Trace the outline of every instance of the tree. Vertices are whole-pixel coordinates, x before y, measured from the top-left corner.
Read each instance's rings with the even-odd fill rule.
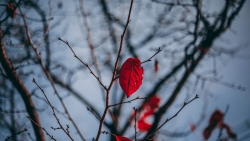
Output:
[[[219,119],[211,117],[209,125],[200,127],[202,123],[207,124],[205,116],[206,111],[201,112],[195,112],[195,121],[190,122],[191,128],[187,130],[187,126],[182,126],[183,130],[174,132],[166,126],[178,118],[185,122],[185,115],[179,114],[185,111],[187,104],[191,105],[199,100],[205,109],[210,106],[201,99],[206,99],[209,93],[207,93],[208,83],[215,83],[244,92],[245,87],[235,85],[223,80],[219,74],[218,62],[226,55],[233,56],[247,47],[246,43],[230,48],[226,46],[216,46],[216,42],[229,30],[233,33],[232,25],[245,4],[246,0],[228,0],[221,2],[216,2],[217,8],[206,9],[209,1],[192,0],[183,2],[176,0],[162,1],[158,0],[146,1],[113,1],[103,0],[93,1],[73,0],[74,5],[68,1],[52,1],[40,2],[29,0],[11,1],[2,2],[0,35],[1,39],[1,49],[0,53],[1,67],[1,122],[0,127],[6,132],[1,135],[7,140],[30,139],[35,138],[42,141],[46,139],[59,140],[120,140],[122,136],[136,140],[164,139],[168,137],[186,137],[201,127],[200,136],[207,129],[211,133],[217,125],[220,129],[217,139],[227,139],[222,132],[225,128],[231,140],[234,133],[229,123],[223,120],[230,109],[222,111]],[[124,76],[122,66],[127,58],[138,58],[139,62],[132,59],[129,65],[133,70],[136,66],[140,71],[135,70],[132,79],[137,81],[137,74],[144,70],[142,83],[137,91],[127,99],[125,89],[132,86],[121,87]],[[71,11],[75,11],[76,19],[71,17]],[[172,106],[181,102],[177,109]],[[191,113],[198,109],[187,109]],[[137,67],[133,62],[139,63]],[[217,109],[213,109],[211,114]]]

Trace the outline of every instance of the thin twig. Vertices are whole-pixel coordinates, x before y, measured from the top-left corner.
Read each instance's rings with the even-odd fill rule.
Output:
[[[133,107],[135,114],[135,119],[134,117],[135,123],[134,127],[135,133],[135,141],[137,141],[136,134],[137,134],[136,127],[136,115],[138,110],[134,107]]]
[[[29,130],[26,129],[25,127],[25,129],[18,132],[13,135],[9,136],[6,136],[8,137],[4,140],[6,141],[13,137],[22,133]]]
[[[56,127],[58,128],[52,127],[51,128],[51,129],[56,130],[58,130],[62,128],[60,127]]]
[[[37,83],[33,77],[33,81],[42,92],[44,95],[48,103],[52,110],[53,114],[53,115],[57,121],[60,127],[68,136],[72,141],[74,140],[71,136],[65,129],[62,125],[60,121],[59,120],[59,119],[56,114],[55,109],[50,102],[44,91]]]
[[[188,102],[184,102],[183,106],[170,118],[166,119],[164,123],[162,124],[154,131],[146,137],[145,138],[145,139],[149,139],[149,137],[151,137],[153,135],[160,129],[169,121],[171,120],[178,115],[183,108],[194,100],[200,97],[196,94],[196,96]],[[145,140],[143,139],[139,141]]]
[[[26,117],[28,118],[36,125],[44,131],[52,140],[56,141],[56,140],[53,136],[48,133],[44,127],[42,127],[34,121],[28,116]]]
[[[102,120],[88,107],[86,107],[88,111],[89,111],[100,121]]]
[[[189,6],[190,7],[194,7],[194,5],[192,4],[183,4],[178,1],[176,2],[166,2],[154,0],[151,1],[154,2],[166,5],[173,7],[171,6],[180,6],[184,7]]]
[[[69,132],[69,126],[70,125],[66,124],[66,130],[69,134],[70,130]]]
[[[139,99],[143,99],[148,100],[147,96],[146,98],[140,98],[139,96],[133,99],[128,101],[115,104],[107,106],[110,107],[115,106],[127,103],[130,103],[135,100]]]
[[[247,90],[246,89],[245,87],[240,85],[236,85],[232,83],[230,83],[226,81],[222,81],[222,78],[211,77],[207,77],[203,76],[200,74],[198,74],[194,72],[194,73],[191,74],[193,75],[197,78],[197,82],[198,80],[202,80],[203,82],[203,83],[207,81],[217,84],[233,89],[243,91]]]
[[[76,54],[68,42],[69,41],[66,41],[62,39],[60,37],[57,39],[65,43],[70,49],[74,55],[74,57],[78,59],[81,63],[87,67],[92,75],[96,78],[102,87],[106,90],[107,90],[106,86],[104,85],[100,79],[92,70],[87,63],[83,62]]]
[[[109,134],[115,136],[117,135],[111,133],[107,131],[103,131],[100,133],[105,134]]]
[[[7,110],[0,109],[0,113],[27,113],[27,111],[25,110],[9,110],[11,111]]]
[[[162,51],[161,48],[158,48],[157,52],[147,60],[142,62],[141,64],[151,61],[152,58],[160,52]]]

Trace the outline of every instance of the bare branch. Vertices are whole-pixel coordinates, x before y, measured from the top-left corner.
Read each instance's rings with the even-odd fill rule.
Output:
[[[52,140],[56,141],[56,140],[53,136],[48,133],[44,127],[42,127],[34,121],[28,116],[27,117],[29,120],[30,118],[30,122],[31,121],[45,132],[47,136],[48,135]]]
[[[115,80],[116,75],[118,66],[118,63],[120,59],[120,57],[122,50],[123,42],[124,38],[128,25],[130,21],[130,17],[133,5],[133,0],[131,0],[130,8],[129,11],[128,15],[127,22],[122,35],[121,36],[120,46],[119,49],[115,64],[113,71],[113,73],[110,84],[107,90],[106,98],[106,102],[105,109],[100,122],[98,131],[96,137],[96,141],[98,141],[100,137],[101,132],[103,123],[109,108],[108,105],[109,107],[109,101],[110,91],[113,84]]]
[[[22,133],[28,131],[26,128],[25,129],[20,131],[13,135],[9,136],[6,136],[8,137],[4,140],[6,141],[13,137]]]
[[[38,60],[39,60],[40,65],[43,71],[50,82],[53,88],[53,89],[61,103],[68,116],[70,120],[73,124],[82,140],[85,140],[79,129],[73,119],[68,111],[68,110],[62,99],[59,94],[56,88],[53,80],[46,67],[38,50],[38,48],[39,46],[36,47],[32,40],[25,17],[25,16],[22,11],[20,7],[19,9],[20,13],[21,13],[22,17],[24,23],[27,36],[28,39],[30,44],[32,47],[36,55]]]
[[[148,100],[147,96],[146,98],[140,98],[139,96],[131,100],[119,103],[107,106],[110,107],[115,106],[127,103],[130,103],[135,100],[139,99],[143,99]]]
[[[151,0],[154,2],[162,4],[167,5],[171,7],[176,6],[180,6],[184,7],[189,6],[194,7],[194,5],[192,4],[183,4],[181,3],[177,0],[178,1],[174,3],[172,2],[166,2],[155,0]]]
[[[39,121],[38,113],[35,111],[34,106],[33,100],[31,99],[29,91],[28,91],[23,82],[18,75],[13,66],[7,55],[4,45],[3,36],[1,26],[0,27],[0,49],[0,61],[3,68],[10,81],[11,81],[13,85],[17,90],[21,96],[23,100],[27,111],[30,117],[32,117],[37,124],[40,124],[40,119]],[[36,127],[35,124],[32,124],[36,137],[37,140],[40,141],[45,141],[45,138],[42,130],[41,129]]]
[[[207,81],[217,84],[230,88],[237,90],[245,91],[247,89],[243,86],[239,85],[235,85],[235,84],[224,81],[223,82],[220,78],[216,77],[205,77],[199,74],[195,73],[192,74],[197,78],[197,82],[199,78],[201,80],[202,80],[203,83]]]
[[[161,48],[158,48],[157,52],[147,60],[142,62],[141,64],[151,61],[152,58],[160,52],[162,51]]]
[[[100,122],[101,120],[91,109],[87,107],[87,110],[91,112]]]
[[[51,129],[56,130],[63,129],[60,127],[56,127],[58,128],[52,127],[51,128]]]
[[[134,128],[135,132],[135,138],[134,136],[135,140],[136,141],[137,141],[136,134],[137,134],[136,127],[137,129],[136,124],[136,115],[138,110],[134,107],[133,107],[135,114],[134,122],[135,122]]]
[[[48,103],[52,110],[53,114],[53,115],[57,121],[60,127],[71,140],[74,141],[74,140],[71,136],[65,129],[62,125],[58,117],[57,116],[54,108],[50,102],[44,91],[37,83],[33,77],[33,82],[37,85],[44,95]]]
[[[68,42],[69,41],[66,41],[62,39],[60,37],[57,39],[65,43],[70,49],[74,55],[74,57],[78,59],[81,63],[87,67],[92,75],[96,78],[102,87],[107,91],[107,90],[106,86],[102,83],[100,79],[92,70],[87,63],[83,62],[76,54]]]

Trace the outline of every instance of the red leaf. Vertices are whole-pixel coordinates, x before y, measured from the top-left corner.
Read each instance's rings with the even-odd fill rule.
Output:
[[[210,118],[209,122],[210,126],[212,126],[214,128],[219,124],[217,123],[222,123],[223,121],[223,117],[224,115],[222,111],[218,110],[216,110],[212,115]]]
[[[212,130],[210,126],[208,126],[208,127],[204,129],[203,134],[203,136],[205,140],[209,139],[210,136],[213,130],[213,128]]]
[[[123,90],[127,96],[127,97],[131,96],[134,92],[138,90],[142,83],[143,75],[142,77],[143,72],[143,68],[141,67],[141,63],[139,59],[137,58],[128,58],[121,67],[120,71],[119,80],[120,85]]]
[[[151,125],[152,124],[147,123],[145,120],[145,118],[138,120],[137,125],[138,123],[138,129],[143,132],[146,132],[150,129]]]
[[[158,109],[158,106],[160,102],[160,98],[155,95],[151,97],[150,96],[149,100],[141,107],[155,110],[157,107]]]
[[[114,136],[116,137],[116,141],[133,141],[131,139],[121,136]]]
[[[149,110],[145,111],[141,118],[145,118],[154,114],[154,109],[147,109]]]
[[[6,4],[6,8],[7,14],[13,18],[17,17],[16,16],[16,10],[13,5],[9,2]]]
[[[215,110],[213,114],[211,116],[209,120],[209,125],[204,129],[203,134],[204,139],[208,139],[217,125],[223,123],[223,117],[224,115],[222,111],[217,109],[218,110]]]
[[[146,118],[153,115],[155,111],[158,107],[160,103],[160,98],[155,95],[151,97],[150,97],[148,101],[142,106],[145,111],[142,115],[140,119],[137,121],[138,127],[139,130],[143,132],[147,132],[150,129],[151,125],[150,123],[146,122]]]

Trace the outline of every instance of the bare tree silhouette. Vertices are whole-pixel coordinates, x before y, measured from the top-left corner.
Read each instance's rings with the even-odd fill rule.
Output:
[[[55,140],[62,135],[63,140],[100,140],[109,135],[109,140],[117,140],[124,137],[145,141],[166,138],[181,138],[186,137],[196,131],[205,118],[206,109],[209,105],[203,100],[203,111],[196,115],[197,121],[193,123],[190,129],[176,132],[164,128],[166,123],[171,123],[172,119],[180,115],[187,105],[191,105],[197,101],[202,101],[199,97],[206,97],[205,94],[201,96],[198,92],[208,87],[207,83],[213,83],[241,91],[245,90],[244,86],[233,84],[222,79],[218,74],[219,70],[218,66],[223,55],[233,56],[247,47],[246,43],[233,48],[216,46],[215,42],[229,30],[234,31],[230,28],[245,4],[247,0],[226,0],[222,2],[218,2],[218,6],[208,9],[208,1],[194,0],[183,1],[175,0],[130,1],[122,0],[101,0],[92,1],[85,0],[59,1],[6,0],[0,2],[0,37],[1,41],[0,56],[1,65],[0,70],[0,119],[0,130],[5,130],[0,136],[4,136],[5,140],[32,140],[43,141],[47,139]],[[127,99],[118,82],[121,66],[128,57],[139,58],[144,69],[143,84],[134,95]],[[91,121],[98,123],[98,127],[89,127],[79,124],[79,119],[84,115],[92,115]],[[179,97],[183,97],[183,91],[187,91],[181,104],[174,112],[168,113]],[[74,113],[76,109],[71,106],[78,102],[85,108],[76,117]],[[217,139],[221,140],[226,139],[222,135],[222,129],[230,129],[226,124],[220,128],[220,134]],[[204,60],[211,66],[200,69]],[[88,129],[95,134],[91,135],[84,133],[83,129]],[[142,120],[142,116],[152,119],[150,123]],[[141,130],[138,126],[148,126],[146,132]],[[248,139],[249,135],[243,135],[238,140]],[[67,101],[68,97],[73,97],[72,104]],[[153,101],[153,97],[158,99],[158,104]],[[89,93],[93,88],[88,88],[92,84],[94,91]],[[239,120],[245,120],[247,116]]]

